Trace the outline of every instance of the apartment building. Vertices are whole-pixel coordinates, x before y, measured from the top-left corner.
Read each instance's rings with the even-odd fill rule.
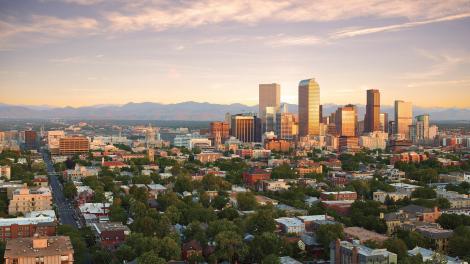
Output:
[[[9,204],[8,211],[9,215],[16,215],[20,213],[25,213],[35,211],[48,210],[52,209],[52,196],[51,192],[49,188],[42,187],[34,190],[29,189],[28,187],[24,186],[23,188],[15,190]]]

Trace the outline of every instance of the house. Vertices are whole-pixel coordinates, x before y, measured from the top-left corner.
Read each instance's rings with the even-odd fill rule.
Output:
[[[101,222],[105,222],[109,220],[108,215],[109,215],[109,211],[110,203],[86,203],[84,204],[79,206],[79,208],[81,215],[84,219],[87,225],[91,225],[93,223]]]
[[[257,168],[253,168],[249,170],[244,172],[243,175],[243,179],[246,184],[253,186],[259,181],[265,180],[269,180],[271,176],[271,174],[265,170]]]
[[[130,229],[126,226],[121,223],[117,222],[107,222],[105,223],[94,223],[91,225],[92,229],[95,234],[96,238],[102,247],[109,249],[115,249],[121,244],[125,241],[126,237],[130,234]]]
[[[417,256],[419,255],[422,259],[423,262],[429,262],[433,263],[432,261],[436,256],[444,258],[447,262],[447,264],[468,264],[468,262],[455,258],[445,255],[441,255],[441,253],[433,251],[434,250],[428,249],[427,249],[416,246],[416,247],[411,250],[408,250],[408,255],[411,256]]]
[[[424,226],[425,227],[420,227],[416,228],[416,231],[420,233],[425,237],[431,240],[434,245],[434,249],[435,248],[440,251],[446,252],[448,247],[448,243],[453,234],[453,231],[434,227],[430,227]]]
[[[333,220],[333,218],[326,215],[305,215],[303,216],[297,216],[297,218],[301,220],[304,224],[305,228],[307,232],[311,232],[315,230],[314,227],[314,222],[320,220]]]
[[[283,233],[288,234],[301,234],[305,232],[305,226],[303,222],[300,219],[292,217],[283,217],[275,219],[275,221],[280,227]]]
[[[278,179],[276,180],[266,180],[258,181],[258,190],[261,191],[274,191],[272,192],[287,190],[290,188],[290,181],[283,179]]]
[[[187,261],[188,260],[193,256],[202,256],[203,254],[203,249],[201,245],[198,241],[194,240],[190,240],[192,241],[187,242],[182,245],[182,255],[183,259]]]
[[[411,204],[400,209],[405,213],[407,213],[411,217],[416,218],[420,221],[424,222],[433,223],[440,217],[441,213],[437,207],[431,208],[424,207],[416,205]]]
[[[357,199],[357,193],[352,191],[339,191],[337,192],[322,192],[320,195],[321,200],[328,201],[351,200],[353,200],[353,201]]]
[[[312,235],[303,234],[301,235],[300,236],[300,240],[298,241],[298,245],[299,249],[306,252],[309,256],[313,256],[316,260],[322,256],[324,248],[322,244],[317,241],[316,237]]]

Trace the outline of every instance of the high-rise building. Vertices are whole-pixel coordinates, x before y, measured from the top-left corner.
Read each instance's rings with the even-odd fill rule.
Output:
[[[243,142],[261,142],[261,122],[259,118],[255,115],[251,114],[238,114],[232,116],[231,123],[231,135]]]
[[[60,139],[59,144],[59,154],[62,155],[72,155],[77,154],[84,153],[89,151],[90,145],[88,138],[80,136],[72,136],[70,137],[65,137]]]
[[[270,115],[274,120],[277,113],[280,109],[280,85],[276,83],[271,84],[259,84],[259,116],[261,120],[263,132],[269,131],[273,131],[275,127],[268,127],[266,123],[267,121],[267,107],[273,107],[268,110],[275,113]]]
[[[211,122],[210,125],[210,135],[211,137],[214,141],[214,145],[217,146],[223,143],[224,143],[225,140],[229,138],[230,131],[229,126],[229,124],[225,122]]]
[[[282,139],[291,140],[295,138],[297,136],[298,132],[298,128],[297,119],[295,115],[290,113],[278,113],[277,115],[276,128],[276,132],[278,139]]]
[[[29,131],[24,131],[24,136],[25,148],[28,149],[35,149],[37,146],[38,139],[37,134],[37,132],[32,130],[27,130]]]
[[[364,128],[365,132],[369,132],[380,131],[380,94],[379,90],[374,89],[371,89],[367,90],[367,98],[366,113],[364,123]]]
[[[429,114],[424,114],[416,117],[416,140],[421,143],[430,139],[429,130],[429,120],[430,122]]]
[[[336,124],[337,134],[340,136],[351,137],[355,137],[357,132],[357,111],[356,106],[352,105],[346,105],[346,106],[338,108],[336,112]]]
[[[395,133],[405,138],[409,138],[409,126],[413,124],[412,115],[413,117],[412,108],[412,103],[410,102],[405,102],[400,100],[396,100],[398,101],[395,101]]]
[[[389,128],[388,113],[380,113],[380,131],[388,133],[389,131],[388,126]]]
[[[298,113],[299,117],[299,136],[316,136],[320,135],[320,119],[319,121],[320,113],[320,88],[317,82],[313,78],[300,81],[299,86],[299,91],[298,95],[299,99],[299,109]]]
[[[279,111],[274,107],[266,107],[264,113],[264,118],[261,118],[261,120],[264,120],[262,124],[263,130],[265,132],[271,132],[275,131],[276,125],[276,116]]]
[[[59,144],[60,138],[66,137],[65,136],[65,134],[63,130],[56,130],[54,131],[48,131],[47,134],[47,138],[48,148],[53,154],[57,154],[57,153],[59,149]]]
[[[319,108],[319,117],[320,123],[323,123],[323,105],[320,105]]]

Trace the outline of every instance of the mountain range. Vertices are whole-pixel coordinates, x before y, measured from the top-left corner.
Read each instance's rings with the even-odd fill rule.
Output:
[[[202,103],[189,101],[180,103],[170,104],[155,103],[151,102],[135,103],[129,103],[122,105],[99,105],[80,107],[59,107],[0,104],[0,118],[5,119],[50,119],[54,118],[69,119],[90,119],[97,120],[101,119],[116,120],[189,120],[200,121],[223,120],[226,112],[233,114],[247,112],[258,112],[258,105],[250,106],[242,104],[224,104]],[[426,113],[430,114],[432,120],[448,121],[457,120],[470,120],[470,108],[436,108],[414,107],[414,115]],[[340,106],[333,104],[327,104],[323,106],[324,115],[328,115]],[[393,118],[393,106],[382,105],[381,111],[389,114],[389,119]],[[357,105],[359,120],[362,120],[365,113],[365,105]],[[288,110],[293,113],[297,113],[297,105],[292,104],[288,104]]]

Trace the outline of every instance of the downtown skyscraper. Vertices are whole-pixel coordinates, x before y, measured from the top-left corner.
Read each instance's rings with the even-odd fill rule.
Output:
[[[379,90],[374,89],[370,89],[368,90],[367,91],[367,98],[366,113],[364,123],[364,132],[370,132],[379,131],[381,130],[380,119],[380,94]]]
[[[280,85],[276,83],[270,84],[259,84],[259,116],[261,120],[262,126],[262,132],[272,131],[276,130],[275,129],[275,125],[276,113],[280,111]]]
[[[299,112],[298,110],[299,120],[299,136],[316,136],[320,135],[320,88],[317,82],[313,78],[300,81],[299,85],[298,102]]]
[[[412,103],[410,102],[405,102],[400,100],[396,100],[398,101],[395,101],[395,127],[394,132],[398,135],[403,138],[409,139],[410,137],[409,128],[412,124],[413,122],[413,118]]]

